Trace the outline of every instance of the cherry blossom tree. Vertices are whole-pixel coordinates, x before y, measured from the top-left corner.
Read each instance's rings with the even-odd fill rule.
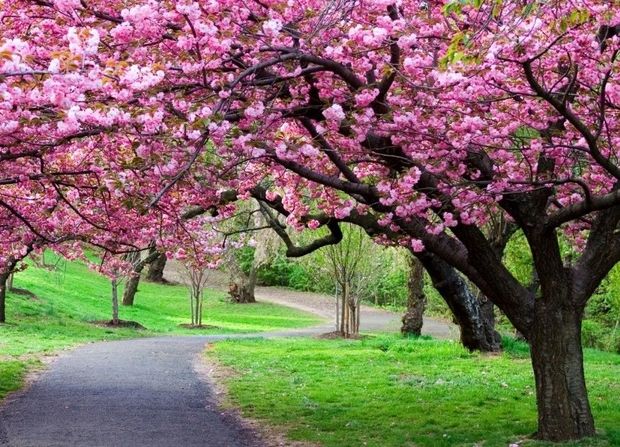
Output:
[[[602,0],[539,1],[482,0],[323,0],[183,1],[123,0],[18,0],[4,4],[0,13],[0,208],[18,222],[15,231],[53,241],[68,235],[100,245],[118,245],[128,235],[150,241],[158,238],[156,222],[175,218],[185,206],[225,214],[233,205],[230,199],[254,197],[284,217],[288,226],[297,229],[325,227],[331,232],[302,247],[295,246],[283,228],[276,226],[291,255],[298,256],[341,240],[340,221],[359,225],[380,243],[406,246],[416,254],[465,329],[474,333],[481,328],[479,313],[463,276],[499,307],[530,343],[537,393],[540,438],[550,440],[575,439],[595,434],[584,378],[580,331],[584,305],[620,257],[618,167],[620,87],[617,77],[620,11]],[[537,295],[512,275],[482,228],[497,214],[516,225],[527,238],[540,287]],[[560,247],[561,239],[573,242],[570,258]]]

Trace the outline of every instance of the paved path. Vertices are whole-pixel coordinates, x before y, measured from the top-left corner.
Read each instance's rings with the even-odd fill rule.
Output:
[[[259,446],[252,433],[238,427],[237,421],[228,420],[219,412],[205,383],[200,380],[192,365],[210,337],[168,337],[96,343],[83,346],[57,360],[27,392],[12,399],[0,409],[0,445],[14,447],[192,447],[197,446],[220,447],[252,447]]]
[[[305,331],[306,334],[317,334],[334,331],[335,325],[331,322],[335,321],[335,297],[323,294],[304,292],[278,287],[257,287],[255,294],[257,301],[270,302],[294,308],[321,316],[327,320],[325,325]],[[401,314],[369,306],[362,305],[360,319],[360,328],[362,332],[398,332],[401,324]],[[425,317],[422,332],[427,335],[442,339],[458,339],[459,333],[457,326],[442,320]],[[218,271],[209,273],[208,287],[227,292],[228,288],[228,275]],[[165,277],[174,282],[185,283],[182,270],[177,261],[171,260],[166,263]]]
[[[201,380],[194,367],[207,343],[227,338],[315,335],[332,331],[333,298],[323,295],[301,293],[278,288],[258,288],[257,298],[304,310],[326,318],[326,322],[316,327],[263,334],[152,338],[88,344],[60,357],[25,393],[16,396],[0,407],[0,446],[5,447],[226,447],[263,447],[253,431],[241,428],[237,420],[219,411],[207,384]],[[400,315],[364,306],[361,317],[362,331],[398,330]],[[447,323],[427,319],[424,331],[443,338],[454,337],[455,333]],[[170,279],[177,280],[172,273]]]

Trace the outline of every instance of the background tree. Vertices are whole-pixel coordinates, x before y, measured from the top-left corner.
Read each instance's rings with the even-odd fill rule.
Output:
[[[208,278],[208,272],[204,267],[192,263],[184,264],[184,265],[189,293],[189,297],[191,320],[191,326],[198,328],[202,327],[204,295],[204,291]]]
[[[247,205],[247,215],[243,214],[227,221],[227,230],[223,230],[227,237],[236,237],[236,245],[241,245],[247,240],[251,248],[247,253],[251,255],[242,260],[239,248],[231,248],[228,253],[226,265],[230,278],[230,284],[229,293],[233,301],[239,303],[255,303],[255,288],[257,284],[260,269],[271,262],[277,251],[280,240],[265,219],[264,214],[269,211],[261,209],[258,203],[252,199]]]
[[[166,253],[161,252],[157,252],[157,256],[153,255],[153,259],[148,262],[148,268],[146,276],[146,280],[150,282],[161,283],[165,283],[164,272],[167,261]],[[149,257],[150,259],[152,254],[150,254]],[[155,251],[157,249],[152,249]]]
[[[409,271],[407,285],[408,291],[408,295],[406,312],[402,319],[401,333],[407,335],[420,336],[423,325],[423,318],[426,305],[426,297],[424,293],[424,268],[420,261],[414,256],[410,254],[408,260]]]
[[[360,326],[360,312],[362,291],[373,278],[373,273],[377,264],[373,258],[368,255],[372,242],[360,227],[346,226],[343,229],[343,239],[337,244],[328,246],[310,255],[310,261],[318,268],[315,275],[329,278],[334,285],[336,298],[336,331],[346,338],[358,335]]]
[[[123,292],[122,305],[125,306],[133,306],[143,270],[147,265],[151,266],[153,262],[156,262],[161,257],[162,253],[157,252],[152,246],[148,251],[147,255],[143,257],[139,251],[130,253],[126,256],[127,261],[131,263],[133,270],[127,278]]]

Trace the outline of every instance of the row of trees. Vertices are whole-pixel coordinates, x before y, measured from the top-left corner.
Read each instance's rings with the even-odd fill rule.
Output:
[[[2,6],[0,24],[0,261],[4,274],[28,251],[50,247],[69,257],[80,256],[85,242],[111,253],[102,269],[111,274],[129,265],[118,256],[155,245],[180,258],[200,252],[195,263],[214,264],[219,254],[205,233],[213,220],[234,216],[236,201],[253,197],[272,215],[272,226],[286,243],[288,256],[301,256],[342,240],[341,223],[355,224],[380,243],[407,247],[420,261],[461,326],[464,344],[475,349],[493,349],[496,341],[477,299],[478,291],[499,308],[530,343],[537,393],[540,439],[569,440],[595,434],[585,383],[580,334],[584,306],[620,257],[618,167],[620,88],[616,75],[620,13],[602,0],[527,2],[515,0],[421,2],[417,0],[362,2],[347,0],[176,2],[77,0],[17,0]],[[491,225],[499,217],[522,231],[533,255],[535,286],[520,282],[504,263]],[[293,243],[284,227],[329,231],[301,246]],[[576,246],[570,257],[561,249],[561,234]],[[188,222],[187,212],[207,213]]]

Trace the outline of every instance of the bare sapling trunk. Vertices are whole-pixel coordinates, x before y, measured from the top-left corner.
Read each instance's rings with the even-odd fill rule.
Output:
[[[337,314],[338,318],[337,325],[338,331],[342,337],[347,338],[353,337],[359,335],[360,321],[360,302],[358,297],[352,293],[352,284],[345,282],[339,282],[339,287],[337,293],[337,299],[339,302],[337,306]]]
[[[410,253],[408,259],[409,272],[408,281],[408,291],[407,310],[402,319],[401,333],[404,335],[415,336],[420,336],[423,325],[423,317],[426,304],[426,297],[423,290],[424,284],[424,268],[421,262]]]
[[[203,321],[204,288],[205,288],[208,276],[207,274],[207,270],[199,266],[187,265],[186,268],[186,276],[188,280],[187,285],[188,283],[191,320],[191,326],[196,327],[202,327]]]
[[[335,285],[335,297],[334,295],[335,301],[335,330],[336,332],[340,331],[341,332],[340,324],[341,320],[340,311],[340,296],[338,288],[338,284],[336,280]]]
[[[118,289],[118,281],[116,277],[111,280],[112,292],[112,319],[111,323],[115,326],[119,325],[119,312]]]
[[[195,290],[194,293],[194,299],[195,311],[194,313],[195,317],[195,321],[192,323],[196,326],[201,326],[202,321],[200,308],[201,309],[201,294],[200,290]]]

